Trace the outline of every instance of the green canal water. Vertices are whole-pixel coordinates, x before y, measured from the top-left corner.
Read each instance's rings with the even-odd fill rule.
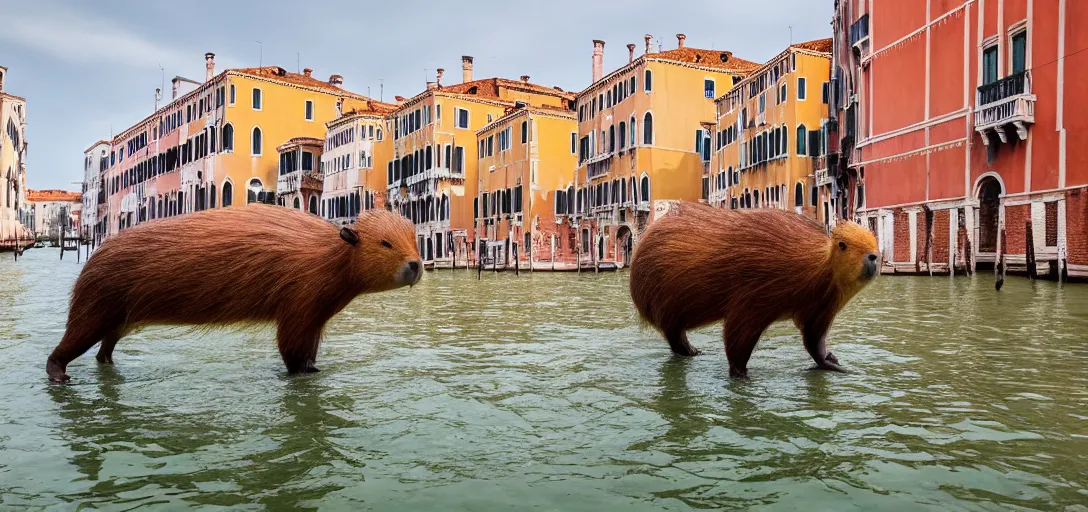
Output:
[[[189,508],[372,510],[677,510],[693,508],[777,510],[1088,510],[1088,287],[1009,279],[999,294],[986,274],[973,279],[881,277],[846,308],[831,331],[831,346],[850,374],[812,372],[796,331],[778,324],[765,335],[750,363],[750,381],[730,381],[717,328],[691,336],[704,355],[687,361],[670,355],[664,339],[640,329],[628,300],[626,274],[521,274],[429,272],[417,287],[358,299],[330,324],[318,361],[322,373],[295,378],[286,377],[269,330],[202,335],[152,328],[120,341],[113,367],[99,367],[90,353],[69,365],[72,386],[47,386],[44,359],[63,333],[68,293],[80,268],[71,252],[60,262],[55,249],[37,249],[17,263],[6,253],[0,259],[0,509],[75,509],[79,504],[108,510]]]

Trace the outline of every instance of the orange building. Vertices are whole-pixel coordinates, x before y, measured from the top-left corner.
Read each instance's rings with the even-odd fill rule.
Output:
[[[105,200],[97,212],[98,230],[107,237],[128,226],[166,216],[172,216],[205,209],[257,202],[275,204],[280,165],[275,148],[296,137],[324,139],[327,122],[338,117],[346,110],[367,108],[372,100],[342,89],[343,77],[333,74],[326,82],[313,77],[310,68],[297,75],[277,66],[228,70],[215,74],[213,53],[205,56],[207,73],[203,82],[175,77],[170,102],[112,139],[108,165],[99,185]]]
[[[819,211],[816,187],[821,164],[825,161],[829,107],[829,84],[832,39],[828,38],[792,45],[759,68],[716,101],[717,125],[704,133],[701,148],[705,160],[713,149],[711,172],[706,188],[709,204],[734,209],[753,208],[788,209],[814,218],[825,219],[828,215]]]
[[[519,81],[496,78],[473,80],[473,57],[462,58],[463,83],[445,86],[441,84],[443,70],[438,70],[436,81],[427,83],[427,90],[407,100],[398,98],[399,104],[392,116],[393,148],[392,160],[386,165],[391,206],[416,224],[420,253],[428,266],[468,265],[475,262],[475,234],[473,204],[477,196],[478,178],[477,130],[503,116],[507,109],[520,103],[542,107],[570,107],[574,96],[559,89],[533,84],[526,75]]]
[[[628,45],[629,63],[605,76],[602,68],[604,41],[594,41],[592,84],[577,95],[577,118],[578,166],[575,177],[575,207],[569,219],[579,232],[578,242],[581,265],[591,268],[613,268],[627,264],[637,237],[652,220],[666,213],[680,200],[698,201],[703,197],[702,180],[709,175],[709,161],[700,152],[705,127],[715,124],[715,99],[760,65],[734,57],[731,52],[684,47],[685,36],[679,33],[677,49],[651,51],[651,36],[646,36],[645,54],[635,57],[635,44]]]
[[[565,191],[573,188],[573,176],[576,160],[572,139],[577,127],[574,113],[568,108],[517,106],[477,132],[479,163],[477,198],[473,199],[477,238],[491,247],[485,251],[485,265],[510,269],[516,260],[518,267],[534,270],[570,270],[575,268],[574,232],[566,222],[557,222],[566,211]]]
[[[1088,53],[1078,51],[1088,46],[1088,2],[1065,0],[960,0],[937,2],[883,2],[841,0],[834,15],[838,147],[832,185],[840,216],[859,216],[878,236],[887,272],[944,273],[997,267],[1055,277],[1088,277],[1088,151],[1081,97],[1074,90],[1088,79]]]

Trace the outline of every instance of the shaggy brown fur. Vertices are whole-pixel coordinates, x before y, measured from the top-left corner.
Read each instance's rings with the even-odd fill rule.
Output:
[[[631,297],[643,320],[662,331],[674,353],[690,357],[699,353],[689,344],[685,331],[724,320],[724,342],[732,376],[747,376],[747,363],[761,334],[775,321],[791,319],[801,331],[805,347],[819,368],[841,370],[834,355],[826,351],[826,334],[837,312],[877,274],[878,248],[874,235],[855,223],[840,224],[829,238],[820,224],[791,212],[776,210],[721,210],[694,203],[684,203],[677,215],[667,216],[653,223],[642,236],[634,254],[630,272]]]
[[[353,227],[340,229],[318,217],[300,211],[264,205],[248,205],[203,211],[141,224],[108,239],[91,257],[74,285],[65,335],[47,360],[47,373],[53,382],[67,382],[66,366],[101,340],[97,361],[110,365],[116,342],[134,329],[151,324],[220,326],[242,322],[276,322],[278,347],[289,373],[318,371],[314,364],[324,324],[358,295],[389,290],[418,282],[422,272],[413,225],[398,214],[384,211],[362,212]]]

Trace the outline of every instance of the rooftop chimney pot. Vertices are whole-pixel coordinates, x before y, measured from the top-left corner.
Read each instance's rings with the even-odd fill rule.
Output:
[[[467,83],[473,80],[473,56],[462,56],[463,83]]]
[[[678,44],[678,48],[684,48],[684,44],[686,37],[687,36],[681,33],[682,34],[677,34]]]
[[[343,76],[336,74],[330,76],[328,83],[336,87],[342,86],[343,82]]]
[[[310,68],[304,68],[303,70],[303,74],[307,77],[311,77],[312,75],[313,70]]]
[[[437,86],[436,82],[427,81],[426,86],[427,90],[434,90],[438,87]]]
[[[436,78],[436,85],[440,86],[441,84],[441,80],[444,73],[444,69],[443,68],[439,68],[437,69]]]
[[[530,77],[529,75],[521,75],[521,77],[520,78],[523,83],[529,83]]]
[[[592,67],[592,82],[596,82],[603,77],[603,55],[605,43],[603,40],[593,40]]]
[[[653,38],[654,37],[650,34],[646,34],[644,37],[645,41],[645,52],[646,54],[650,53],[651,46],[651,42]]]
[[[214,60],[215,54],[211,52],[207,52],[205,55],[206,63],[206,82],[210,82],[214,76],[215,72],[215,64]]]
[[[636,45],[632,43],[633,44],[627,44],[627,47],[629,51],[629,63],[633,62],[635,47],[636,49]]]

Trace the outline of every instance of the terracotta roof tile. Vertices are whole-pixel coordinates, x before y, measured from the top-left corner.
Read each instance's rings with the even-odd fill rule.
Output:
[[[313,77],[302,74],[288,72],[283,68],[276,66],[263,66],[265,67],[232,69],[228,71],[240,74],[284,82],[302,86],[323,89],[333,93],[354,97],[359,97],[358,95],[331,84],[329,82],[317,79]]]
[[[466,94],[489,98],[501,98],[500,93],[501,89],[518,89],[527,91],[532,93],[559,97],[568,100],[573,100],[575,95],[567,92],[533,83],[499,78],[488,78],[464,83],[437,87],[436,91],[458,94]]]
[[[52,189],[50,190],[27,190],[27,200],[30,202],[53,202],[57,201],[72,202],[81,202],[82,198],[82,194],[78,192],[72,192],[61,190]]]
[[[833,38],[824,38],[800,43],[792,45],[791,48],[795,48],[824,53],[831,53],[833,45]]]
[[[686,47],[645,55],[650,59],[674,61],[741,73],[747,73],[759,67],[758,63],[735,57],[729,51],[711,50]]]

